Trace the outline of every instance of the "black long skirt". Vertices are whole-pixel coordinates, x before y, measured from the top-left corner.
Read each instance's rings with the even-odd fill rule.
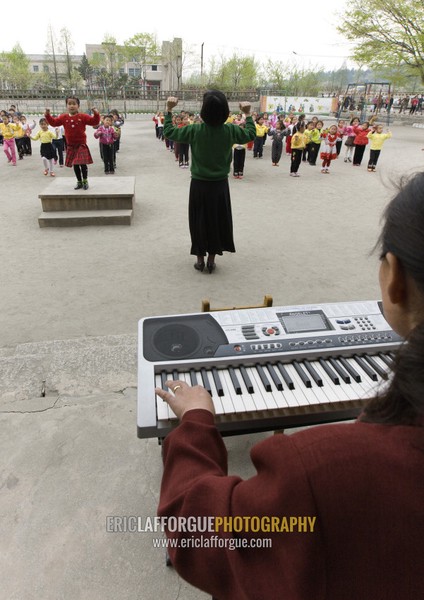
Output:
[[[222,255],[223,251],[235,252],[230,194],[229,190],[228,179],[217,181],[207,181],[192,179],[190,187],[189,202],[189,224],[191,239],[191,254],[198,256],[204,256],[208,253]]]

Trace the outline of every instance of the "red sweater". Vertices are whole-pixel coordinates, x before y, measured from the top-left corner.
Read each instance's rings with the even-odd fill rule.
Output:
[[[354,140],[354,145],[367,145],[369,142],[369,138],[368,140],[367,135],[371,130],[371,128],[364,129],[360,126],[354,128],[355,137]]]
[[[252,548],[229,550],[222,548],[200,548],[168,549],[174,567],[187,581],[221,600],[415,600],[424,597],[423,559],[424,553],[424,427],[379,425],[359,422],[315,427],[289,436],[281,434],[271,436],[254,447],[250,454],[258,474],[245,481],[236,476],[227,476],[227,454],[225,446],[209,411],[193,410],[185,414],[182,422],[166,439],[164,445],[164,472],[158,513],[162,516],[316,516],[314,532],[243,533],[219,533],[220,537],[272,538],[272,549]],[[168,533],[169,538],[212,536],[216,533]]]
[[[65,134],[66,141],[68,145],[75,145],[86,144],[86,132],[85,134],[86,125],[97,126],[100,121],[100,115],[98,111],[95,111],[91,117],[85,113],[79,113],[72,115],[64,113],[55,118],[48,113],[44,114],[46,119],[51,126],[56,127],[63,125]]]

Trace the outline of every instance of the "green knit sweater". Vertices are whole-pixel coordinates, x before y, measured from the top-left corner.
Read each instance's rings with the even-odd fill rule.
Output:
[[[191,144],[191,173],[193,179],[209,181],[219,181],[227,178],[230,169],[232,157],[232,147],[233,143],[245,144],[256,137],[256,129],[252,117],[247,116],[245,129],[230,123],[217,126],[210,126],[204,123],[188,125],[181,128],[175,127],[172,123],[172,114],[168,112],[165,117],[164,126],[164,136],[177,142]]]

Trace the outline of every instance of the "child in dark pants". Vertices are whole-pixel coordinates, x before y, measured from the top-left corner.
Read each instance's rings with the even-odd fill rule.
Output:
[[[233,174],[234,178],[238,178],[239,179],[243,178],[246,153],[247,144],[233,144]],[[239,127],[243,129],[245,128],[245,124],[240,122]]]
[[[62,114],[57,117],[52,117],[48,108],[45,112],[45,117],[50,126],[57,127],[63,124],[66,138],[66,159],[65,166],[73,168],[77,179],[77,186],[73,189],[88,189],[88,165],[93,162],[89,148],[86,142],[86,126],[89,125],[94,127],[98,125],[100,118],[98,111],[93,108],[91,116],[79,112],[80,106],[80,99],[74,96],[70,96],[66,98],[66,104],[67,112]]]
[[[114,164],[115,160],[114,141],[117,139],[118,135],[112,125],[113,121],[112,115],[108,115],[104,118],[103,125],[100,125],[94,133],[94,137],[99,140],[102,150],[101,154],[103,159],[105,172],[107,174],[114,173],[115,169]]]
[[[286,134],[286,130],[283,130],[283,125],[281,121],[277,121],[275,124],[275,128],[270,130],[269,134],[272,139],[271,157],[273,166],[279,166],[279,162],[282,156],[283,144],[284,137]]]
[[[386,139],[393,137],[391,133],[388,129],[387,133],[383,133],[383,125],[376,125],[373,131],[369,132],[367,136],[370,141],[370,153],[368,165],[367,170],[370,172],[375,172],[377,164],[382,147]]]
[[[298,126],[297,132],[293,136],[291,140],[291,161],[290,176],[299,177],[298,169],[301,163],[302,158],[302,154],[307,142],[307,138],[304,132],[305,128],[304,123]]]

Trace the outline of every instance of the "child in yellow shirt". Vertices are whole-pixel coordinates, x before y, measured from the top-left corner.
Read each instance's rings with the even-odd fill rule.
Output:
[[[308,139],[304,132],[305,130],[305,126],[303,123],[298,125],[298,129],[291,139],[291,159],[290,176],[296,177],[300,176],[298,172],[299,167],[302,159],[302,154],[308,142]]]
[[[392,137],[392,133],[388,130],[387,133],[383,133],[383,126],[378,124],[379,125],[375,125],[374,130],[368,133],[367,137],[370,141],[370,153],[368,165],[367,170],[370,172],[374,172],[376,169],[376,165],[378,161],[381,150],[383,145],[386,140]]]
[[[51,177],[55,176],[53,169],[53,162],[56,157],[56,153],[52,143],[52,140],[56,138],[56,134],[49,130],[47,120],[43,118],[39,121],[40,129],[34,137],[30,138],[35,141],[39,139],[41,143],[40,148],[40,154],[42,158],[44,166],[44,174],[46,177],[49,173]]]
[[[2,123],[0,123],[0,131],[3,136],[3,149],[9,163],[16,167],[15,133],[16,135],[17,127],[12,121],[11,123],[8,115],[3,115],[2,119]]]
[[[268,131],[269,128],[264,124],[264,118],[261,116],[256,119],[256,136],[254,140],[253,153],[253,158],[263,158],[263,147],[264,143],[265,135]]]

